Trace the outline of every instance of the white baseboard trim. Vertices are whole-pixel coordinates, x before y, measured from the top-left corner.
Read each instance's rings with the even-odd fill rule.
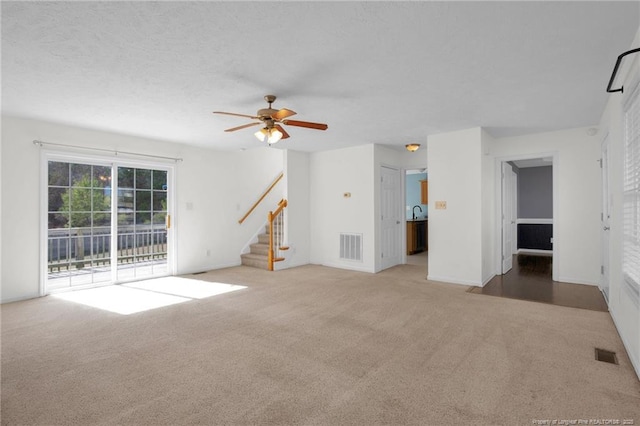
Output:
[[[515,254],[524,254],[539,255],[552,256],[553,254],[553,250],[530,249],[529,249],[518,249]]]
[[[363,266],[359,267],[360,266],[351,265],[343,263],[331,262],[326,262],[321,264],[324,266],[340,269],[351,270],[361,272],[371,273],[375,273],[375,271],[367,268]]]
[[[497,275],[495,274],[490,275],[487,279],[485,279],[482,283],[482,287],[483,287]]]
[[[519,218],[517,219],[516,220],[516,224],[553,224],[553,218]]]
[[[584,280],[567,277],[562,277],[562,276],[557,280],[560,282],[574,284],[578,284],[594,286],[598,286],[597,282],[586,281]]]
[[[205,271],[234,267],[241,266],[241,261],[240,260],[233,262],[216,264],[190,268],[183,270],[177,272],[176,275],[188,275]]]
[[[3,304],[16,302],[33,299],[41,297],[45,297],[46,295],[42,296],[39,294],[31,294],[33,295],[20,296],[11,298],[1,299],[0,300],[0,304]]]
[[[611,315],[614,325],[618,334],[621,339],[632,365],[640,381],[640,359],[635,359],[631,353],[628,349],[632,347],[628,341],[623,333],[621,333],[621,328],[615,315],[615,311],[609,310],[609,314]]]
[[[470,286],[482,287],[484,285],[480,282],[476,281],[465,280],[461,280],[456,278],[430,275],[427,276],[427,280],[436,281],[453,284],[463,285]]]

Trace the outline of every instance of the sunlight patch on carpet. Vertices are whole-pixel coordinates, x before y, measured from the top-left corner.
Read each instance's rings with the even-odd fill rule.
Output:
[[[177,304],[210,297],[247,288],[246,286],[196,280],[177,277],[162,277],[138,282],[53,294],[52,297],[63,300],[72,302],[123,315],[128,315]]]
[[[114,285],[97,288],[59,293],[51,296],[56,298],[77,303],[123,315],[127,315],[185,302],[191,299],[120,286]]]
[[[126,287],[156,292],[195,299],[202,299],[243,289],[248,288],[245,286],[228,284],[224,283],[204,281],[179,277],[164,277],[161,278],[125,284]]]

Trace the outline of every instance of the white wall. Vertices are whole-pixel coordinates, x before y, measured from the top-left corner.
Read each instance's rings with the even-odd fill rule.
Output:
[[[483,282],[482,243],[482,222],[483,206],[482,199],[483,181],[482,140],[480,127],[430,136],[427,145],[427,153],[429,180],[429,229],[428,238],[429,254],[428,279],[460,284],[481,286]],[[446,209],[436,209],[435,205],[436,201],[446,201]]]
[[[540,133],[515,137],[495,139],[492,145],[492,156],[496,158],[523,155],[535,155],[541,153],[557,153],[557,164],[554,163],[554,179],[558,179],[558,194],[554,199],[558,204],[555,208],[557,215],[554,219],[554,236],[558,254],[554,261],[558,269],[558,280],[562,282],[597,285],[600,277],[600,206],[601,182],[599,162],[600,154],[600,135],[590,136],[587,132],[588,128],[578,128],[552,132]]]
[[[41,149],[33,144],[33,140],[135,152],[174,157],[182,157],[184,161],[176,165],[176,209],[174,220],[177,232],[177,273],[181,274],[240,264],[239,254],[242,248],[265,220],[270,206],[266,204],[242,226],[237,223],[246,208],[253,203],[283,167],[283,151],[265,148],[241,152],[220,152],[128,136],[90,130],[32,120],[2,117],[2,225],[3,233],[2,244],[0,300],[4,302],[39,296],[40,206],[40,169]],[[282,187],[272,195],[276,200],[284,192]],[[187,203],[191,203],[191,209],[187,209]]]
[[[315,152],[310,155],[311,233],[311,263],[341,268],[375,273],[375,234],[374,211],[375,207],[374,182],[374,145],[364,145],[322,152]],[[361,233],[363,240],[363,262],[358,262],[339,259],[339,235],[339,233]],[[352,197],[346,198],[342,195],[348,191]]]
[[[611,93],[600,123],[599,141],[608,133],[609,151],[609,171],[610,195],[612,199],[609,238],[609,310],[637,373],[640,378],[640,304],[625,286],[623,282],[622,268],[623,224],[622,216],[623,195],[622,190],[623,174],[623,103],[640,79],[640,55],[636,54],[625,57],[613,87],[615,89],[624,86],[624,93]],[[640,27],[635,38],[630,48],[637,48],[640,44]]]
[[[289,248],[285,253],[285,261],[276,263],[276,270],[308,264],[310,260],[310,237],[311,233],[310,212],[310,178],[309,169],[310,157],[309,153],[287,150],[285,154],[285,165],[284,174],[286,197],[289,203],[285,213],[286,238]]]

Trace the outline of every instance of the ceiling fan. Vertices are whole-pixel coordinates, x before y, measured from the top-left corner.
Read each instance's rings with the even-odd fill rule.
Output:
[[[276,99],[276,95],[266,95],[264,97],[269,107],[258,110],[255,116],[251,115],[217,111],[212,112],[215,114],[222,114],[249,118],[259,121],[231,128],[225,130],[225,132],[231,132],[258,125],[264,125],[262,129],[254,134],[261,141],[267,140],[268,144],[273,144],[277,142],[281,139],[285,139],[290,137],[281,124],[285,125],[310,128],[320,130],[327,130],[328,124],[294,120],[287,119],[297,113],[293,111],[285,108],[277,110],[272,108],[272,104]]]

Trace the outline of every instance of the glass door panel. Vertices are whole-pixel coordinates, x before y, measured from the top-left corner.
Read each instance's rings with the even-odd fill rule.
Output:
[[[167,274],[167,232],[165,223],[167,214],[167,171],[148,169],[124,167],[118,167],[117,228],[117,281],[124,281],[141,278]]]
[[[110,196],[111,166],[93,165],[54,161],[48,161],[47,211],[47,287],[51,289],[80,285],[86,285],[111,280],[110,267],[110,225],[111,207]]]

